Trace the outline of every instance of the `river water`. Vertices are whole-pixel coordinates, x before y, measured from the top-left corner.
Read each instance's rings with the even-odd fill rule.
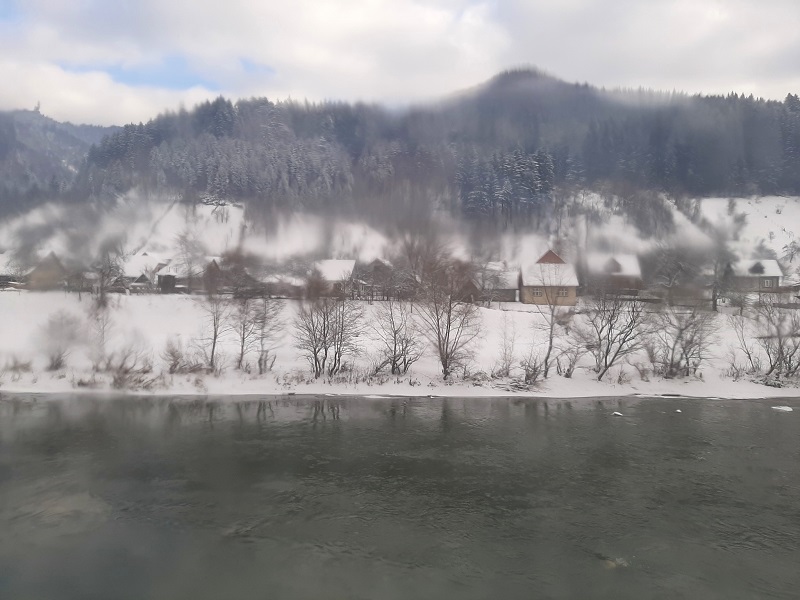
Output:
[[[800,598],[800,402],[670,399],[542,400],[298,398],[201,401],[179,399],[7,396],[0,397],[0,599],[308,599],[721,598]],[[794,413],[772,410],[775,403],[794,406]]]

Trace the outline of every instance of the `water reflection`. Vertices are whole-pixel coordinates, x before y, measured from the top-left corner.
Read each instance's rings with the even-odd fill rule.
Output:
[[[799,582],[795,567],[800,531],[800,413],[775,413],[766,402],[622,399],[602,400],[355,399],[346,397],[214,399],[3,396],[0,407],[0,598],[397,598],[664,597],[711,598],[794,597]]]

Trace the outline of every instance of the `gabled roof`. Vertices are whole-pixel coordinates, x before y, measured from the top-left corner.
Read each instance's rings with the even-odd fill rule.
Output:
[[[336,282],[352,278],[356,260],[346,260],[330,259],[318,261],[314,264],[314,269],[319,272],[322,278],[328,282]]]
[[[740,277],[782,277],[783,273],[779,263],[773,259],[760,259],[756,260],[742,260],[732,265],[732,269],[735,276]]]
[[[393,267],[392,263],[388,260],[383,258],[378,257],[380,258],[376,258],[368,264],[371,266],[376,265],[376,263],[386,268],[390,269],[394,268]]]
[[[641,278],[641,270],[638,257],[632,254],[593,253],[587,256],[586,263],[588,273],[593,276],[609,276]]]
[[[549,250],[538,259],[537,264],[566,264],[564,260],[556,253],[552,250]]]
[[[537,263],[531,265],[523,266],[521,270],[523,286],[546,287],[574,287],[578,286],[578,279],[574,268],[572,265],[564,263]]]
[[[48,255],[43,258],[40,262],[26,273],[28,276],[36,271],[43,270],[50,268],[66,273],[66,270],[63,265],[54,252],[51,251]]]

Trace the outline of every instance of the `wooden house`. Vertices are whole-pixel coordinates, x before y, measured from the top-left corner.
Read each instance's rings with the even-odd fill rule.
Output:
[[[170,263],[169,259],[163,258],[157,255],[146,252],[143,252],[127,258],[122,267],[122,279],[121,283],[132,292],[137,293],[152,291],[156,289],[157,285],[157,274]]]
[[[357,295],[361,298],[371,301],[376,300],[387,300],[398,296],[398,283],[395,279],[395,270],[391,262],[381,258],[377,258],[371,262],[361,265],[357,265],[354,279]]]
[[[577,301],[577,295],[578,279],[573,265],[567,263],[551,249],[534,263],[522,267],[520,271],[520,301],[527,304],[569,306],[574,306]]]
[[[59,289],[64,289],[68,275],[67,271],[55,253],[51,252],[32,269],[25,276],[27,289],[41,291]]]
[[[783,274],[780,264],[774,259],[741,260],[734,264],[729,264],[726,270],[726,278],[728,286],[733,291],[749,293],[779,293]]]
[[[206,257],[190,264],[183,261],[177,260],[170,261],[156,272],[156,285],[161,293],[198,293],[219,291],[222,280],[222,271],[219,265],[220,260],[216,257]]]
[[[488,262],[484,268],[480,269],[477,277],[481,293],[481,300],[488,302],[519,302],[520,276],[520,269],[516,266],[509,265],[505,262]]]
[[[348,259],[342,260],[338,259],[318,260],[314,265],[310,279],[315,279],[319,288],[314,295],[327,296],[336,296],[349,295],[353,294],[354,273],[355,269],[356,261]],[[311,283],[308,288],[312,288]]]
[[[591,253],[585,259],[583,286],[590,292],[595,291],[601,291],[621,294],[636,295],[644,288],[639,260],[637,256],[632,254]]]

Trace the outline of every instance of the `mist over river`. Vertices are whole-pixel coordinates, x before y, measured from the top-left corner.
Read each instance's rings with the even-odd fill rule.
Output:
[[[220,398],[214,399],[5,395],[0,398],[0,599],[309,599],[720,598],[798,598],[800,590],[800,400],[619,399],[543,400],[428,398]],[[794,407],[793,413],[771,409],[778,404]]]

